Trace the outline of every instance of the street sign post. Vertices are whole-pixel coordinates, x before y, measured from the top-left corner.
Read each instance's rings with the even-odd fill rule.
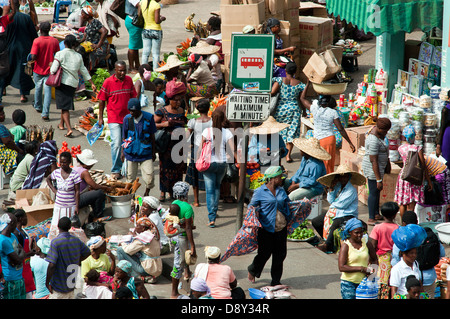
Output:
[[[268,115],[269,115],[270,101],[271,98],[270,93],[244,92],[231,92],[227,99],[227,105],[226,109],[227,113],[227,119],[232,122],[262,122],[267,119]]]
[[[231,42],[230,81],[234,88],[250,91],[270,92],[272,87],[273,60],[274,58],[275,38],[273,34],[258,34],[254,35],[244,34],[232,34]]]

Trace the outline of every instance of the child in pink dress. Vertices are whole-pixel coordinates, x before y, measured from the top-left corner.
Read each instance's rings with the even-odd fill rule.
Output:
[[[381,205],[380,212],[384,219],[382,223],[375,225],[370,234],[369,238],[375,248],[378,259],[378,271],[377,275],[380,279],[379,299],[389,299],[390,294],[389,279],[391,268],[392,268],[391,263],[393,244],[394,244],[391,236],[393,231],[400,226],[394,221],[399,209],[398,203],[392,202],[388,202]]]

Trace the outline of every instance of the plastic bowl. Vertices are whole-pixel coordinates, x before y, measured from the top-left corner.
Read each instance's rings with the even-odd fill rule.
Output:
[[[262,291],[258,289],[252,288],[248,288],[249,293],[251,298],[254,299],[264,299],[266,296],[265,292]]]
[[[450,245],[450,222],[445,222],[447,223],[442,223],[438,225],[435,226],[435,228],[438,233],[439,238],[441,242],[445,244]]]

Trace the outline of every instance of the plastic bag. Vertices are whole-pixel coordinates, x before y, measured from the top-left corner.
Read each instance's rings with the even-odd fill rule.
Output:
[[[364,277],[364,278],[358,286],[356,290],[356,299],[378,299],[378,277],[373,277],[375,278],[371,279],[368,277]]]
[[[49,204],[49,200],[47,196],[41,191],[40,191],[35,195],[34,194],[33,198],[31,206],[36,206]]]
[[[92,223],[88,223],[85,227],[85,235],[89,238],[96,236],[101,236],[104,238],[106,238],[105,224],[104,223],[96,222],[90,222]]]
[[[101,135],[103,131],[103,125],[101,126],[99,126],[98,122],[96,122],[89,131],[86,136],[87,136],[87,139],[90,145],[92,146]]]
[[[407,251],[411,249],[419,246],[423,243],[427,236],[427,234],[424,228],[418,225],[414,224],[409,224],[405,226],[401,226],[395,230],[392,234],[392,238],[395,244],[399,249],[401,251]]]

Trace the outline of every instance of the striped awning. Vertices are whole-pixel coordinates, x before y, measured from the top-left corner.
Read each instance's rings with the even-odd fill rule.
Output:
[[[375,35],[379,35],[386,32],[392,34],[402,31],[409,33],[418,30],[425,32],[429,31],[435,27],[442,28],[444,0],[327,0],[326,5],[328,12],[336,17],[340,17],[340,19],[352,24],[367,33],[370,32]]]

